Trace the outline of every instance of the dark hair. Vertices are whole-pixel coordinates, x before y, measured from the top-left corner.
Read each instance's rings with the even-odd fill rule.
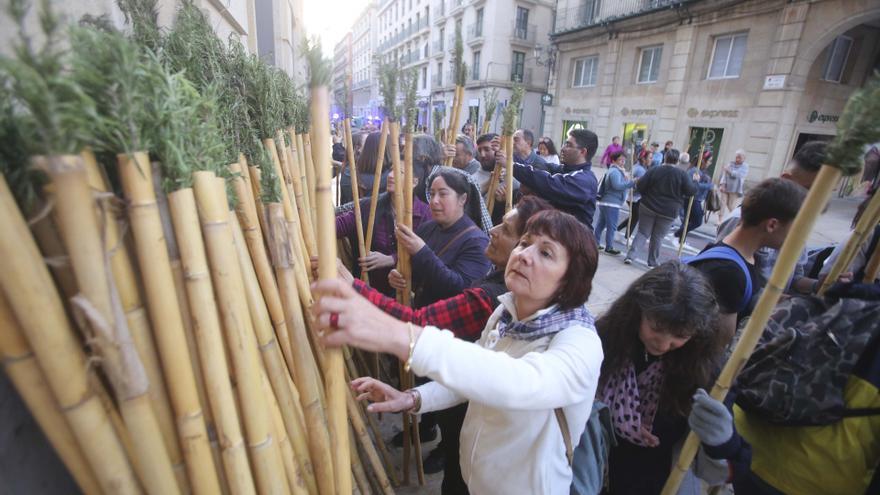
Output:
[[[600,371],[600,388],[611,377],[630,365],[634,356],[641,355],[644,350],[639,334],[643,318],[652,322],[660,331],[679,337],[690,337],[683,346],[663,355],[664,378],[659,400],[661,409],[683,416],[688,414],[695,388],[710,386],[725,343],[718,330],[719,309],[713,288],[699,270],[677,261],[669,261],[646,273],[633,282],[629,287],[595,323],[601,340],[605,357]]]
[[[463,133],[465,132],[465,128],[470,125],[472,127],[475,129],[475,128],[474,124],[468,121],[464,124],[463,124],[461,128],[461,132]]]
[[[574,138],[578,145],[586,149],[587,153],[586,157],[587,161],[591,161],[597,151],[598,143],[598,138],[596,134],[591,131],[584,129],[576,129],[569,131],[569,135]]]
[[[442,167],[430,176],[427,182],[428,190],[438,177],[442,177],[448,186],[459,195],[470,193],[470,184],[464,175],[453,171],[447,167]]]
[[[609,157],[611,161],[612,162],[616,162],[620,157],[625,155],[626,154],[622,151],[615,151],[610,154]]]
[[[674,165],[679,163],[680,152],[676,149],[673,148],[666,151],[664,162],[666,164],[670,164]]]
[[[557,210],[539,211],[527,221],[524,235],[545,235],[559,243],[567,250],[569,261],[565,274],[553,300],[563,309],[570,309],[585,304],[588,299],[592,289],[592,281],[598,265],[598,249],[593,233],[572,215]]]
[[[665,145],[670,145],[674,144],[673,141],[669,140],[665,142]]]
[[[462,144],[465,151],[473,157],[476,153],[475,147],[472,140],[468,137],[464,135],[459,135],[456,139],[456,144]]]
[[[532,195],[525,195],[514,205],[517,211],[516,222],[515,226],[517,235],[522,236],[526,229],[526,225],[529,219],[538,212],[554,209],[550,203],[540,197]]]
[[[527,129],[523,128],[518,130],[522,132],[522,133],[524,140],[531,146],[535,145],[534,144],[534,133]]]
[[[806,189],[792,181],[780,178],[769,178],[761,182],[746,192],[742,204],[742,223],[747,226],[756,226],[765,220],[773,218],[786,223],[792,221],[797,214],[806,196]]]
[[[379,143],[381,132],[374,132],[367,135],[356,163],[357,170],[361,173],[374,173],[376,168]],[[382,168],[384,172],[391,168],[390,150],[390,146],[386,147]]]
[[[809,141],[803,144],[793,157],[793,160],[799,168],[809,172],[817,173],[825,160],[825,154],[827,146],[827,142],[815,141]]]
[[[478,137],[475,144],[479,145],[485,142],[490,141],[498,137],[498,133],[488,133],[478,136]]]
[[[554,143],[551,138],[547,137],[543,137],[539,142],[539,144],[543,143],[546,147],[550,155],[558,155],[558,151]]]

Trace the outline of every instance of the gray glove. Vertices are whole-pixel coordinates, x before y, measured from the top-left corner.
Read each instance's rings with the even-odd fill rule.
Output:
[[[730,413],[723,403],[714,399],[703,389],[698,389],[693,397],[694,401],[688,420],[691,429],[700,438],[701,442],[709,446],[719,446],[730,440],[733,435],[733,419]]]

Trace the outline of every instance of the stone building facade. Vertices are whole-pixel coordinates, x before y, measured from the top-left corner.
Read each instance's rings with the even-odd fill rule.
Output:
[[[559,0],[552,39],[558,51],[551,87],[557,101],[548,108],[545,133],[559,141],[572,126],[584,126],[599,134],[600,150],[615,136],[621,136],[628,148],[642,139],[663,143],[672,139],[676,148],[696,154],[701,146],[712,151],[711,167],[717,178],[721,164],[733,159],[735,151],[742,148],[751,167],[748,183],[779,174],[800,145],[810,139],[829,139],[835,132],[835,124],[848,97],[880,66],[880,3],[869,0],[756,1],[700,0],[677,2],[666,0],[622,0],[616,3],[593,0]]]

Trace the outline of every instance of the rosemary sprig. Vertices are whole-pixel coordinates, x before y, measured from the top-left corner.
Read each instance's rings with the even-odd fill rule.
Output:
[[[504,135],[510,136],[514,133],[515,120],[519,113],[522,100],[524,93],[524,87],[518,84],[513,87],[512,93],[507,105],[503,110],[502,133]]]
[[[376,61],[378,68],[380,89],[384,102],[384,109],[386,117],[391,121],[397,121],[400,117],[397,105],[397,98],[399,71],[395,63],[384,63],[377,56]]]
[[[836,135],[826,148],[826,164],[841,169],[844,175],[852,175],[858,172],[862,166],[862,154],[865,144],[877,142],[880,138],[880,80],[880,75],[876,72],[863,88],[855,92],[847,102],[838,122]]]

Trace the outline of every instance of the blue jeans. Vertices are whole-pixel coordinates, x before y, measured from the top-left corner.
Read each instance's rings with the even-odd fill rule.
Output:
[[[614,245],[614,235],[617,227],[620,208],[610,206],[598,205],[599,213],[594,234],[599,243],[604,229],[605,233],[605,245],[606,249],[613,249]]]

